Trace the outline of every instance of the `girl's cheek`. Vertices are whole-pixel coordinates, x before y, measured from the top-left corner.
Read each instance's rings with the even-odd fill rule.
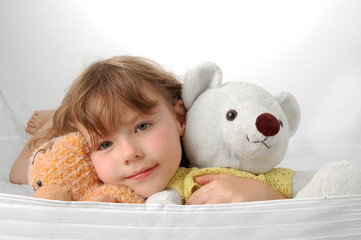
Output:
[[[153,135],[151,139],[149,139],[150,144],[159,148],[165,147],[170,142],[170,138],[166,131],[162,130],[163,131],[158,131],[157,133],[153,134]]]
[[[103,156],[99,156],[99,154],[95,153],[93,154],[91,154],[90,157],[91,160],[95,169],[98,174],[99,175],[103,170],[103,166],[106,161],[105,157]]]
[[[175,153],[177,149],[180,145],[180,138],[174,134],[172,134],[168,131],[166,129],[162,131],[160,131],[154,135],[152,139],[149,141],[152,146],[150,149],[157,149],[158,151],[159,152],[164,154],[167,155]]]

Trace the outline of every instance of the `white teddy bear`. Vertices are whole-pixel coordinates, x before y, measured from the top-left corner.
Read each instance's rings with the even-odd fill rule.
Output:
[[[172,179],[169,188],[150,197],[146,203],[165,203],[182,204],[199,186],[194,185],[190,186],[186,185],[197,176],[217,173],[230,173],[241,176],[254,178],[265,181],[288,198],[321,197],[335,195],[342,195],[361,194],[361,171],[347,161],[332,162],[324,166],[317,171],[293,171],[289,169],[274,169],[282,161],[287,150],[289,138],[296,132],[301,118],[300,108],[296,99],[289,93],[283,92],[274,96],[259,86],[243,82],[230,82],[222,85],[222,72],[218,66],[210,62],[206,62],[195,67],[188,72],[184,81],[182,97],[187,111],[187,123],[183,142],[186,154],[192,167],[198,167],[190,169],[180,168],[176,175],[177,180]],[[196,172],[193,176],[190,172]],[[284,184],[284,180],[290,182]]]

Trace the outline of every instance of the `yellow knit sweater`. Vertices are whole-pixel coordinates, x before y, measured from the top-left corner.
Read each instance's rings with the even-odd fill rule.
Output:
[[[205,175],[216,174],[232,174],[236,176],[260,180],[267,183],[285,197],[287,198],[291,198],[291,188],[293,173],[292,169],[282,168],[277,168],[273,169],[267,173],[257,175],[235,169],[218,167],[197,169],[199,168],[188,168],[180,167],[167,186],[167,188],[171,188],[177,190],[181,194],[184,201],[188,200],[192,193],[201,187],[200,185],[194,182],[194,178]]]

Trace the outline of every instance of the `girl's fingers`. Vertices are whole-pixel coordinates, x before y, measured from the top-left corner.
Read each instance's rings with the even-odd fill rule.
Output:
[[[194,179],[195,182],[203,186],[204,185],[205,185],[215,180],[220,178],[221,175],[203,175],[205,176],[201,176]]]

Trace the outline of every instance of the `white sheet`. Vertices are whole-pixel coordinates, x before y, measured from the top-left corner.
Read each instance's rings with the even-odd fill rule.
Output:
[[[332,197],[325,199],[285,200],[239,204],[226,204],[199,206],[153,205],[138,205],[95,203],[65,202],[42,200],[12,195],[0,194],[0,214],[1,237],[5,239],[105,239],[113,238],[120,239],[231,239],[361,239],[361,196],[341,197]]]
[[[361,2],[349,0],[335,1],[320,0],[300,1],[187,1],[171,2],[158,0],[150,1],[34,0],[30,1],[14,0],[1,0],[0,5],[0,234],[0,239],[79,239],[83,238],[94,239],[117,238],[124,239],[321,239],[361,239],[361,196],[343,196],[337,197],[201,206],[156,206],[48,201],[30,198],[34,192],[29,186],[11,184],[7,178],[13,162],[29,137],[23,131],[33,110],[53,108],[59,105],[66,89],[84,67],[93,60],[120,54],[133,54],[152,58],[180,76],[189,68],[202,61],[214,61],[223,69],[225,81],[248,81],[261,85],[274,94],[284,90],[291,92],[299,101],[302,112],[301,126],[290,142],[289,150],[281,166],[301,170],[317,169],[332,160],[350,160],[361,169],[361,96],[360,92],[361,86]]]

